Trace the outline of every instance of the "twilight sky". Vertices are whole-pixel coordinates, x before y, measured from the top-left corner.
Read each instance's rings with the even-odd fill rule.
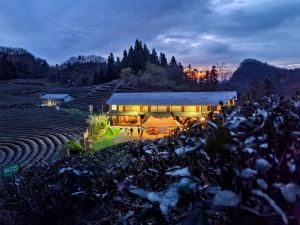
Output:
[[[190,63],[194,66],[207,66],[217,63],[225,63],[236,67],[244,58],[255,58],[271,64],[289,67],[300,67],[300,0],[56,0],[0,0],[0,46],[23,47],[37,56],[47,59],[50,64],[60,63],[71,56],[82,54],[94,54],[106,57],[110,51],[121,56],[123,49],[132,45],[137,37],[147,43],[149,48],[155,47],[157,51],[164,51],[169,58],[173,55],[185,65]]]

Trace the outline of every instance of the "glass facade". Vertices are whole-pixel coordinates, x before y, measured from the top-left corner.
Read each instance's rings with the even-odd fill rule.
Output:
[[[126,112],[188,112],[199,113],[203,112],[204,113],[212,111],[217,111],[221,109],[221,106],[217,105],[212,105],[184,106],[153,106],[127,105],[111,105],[111,110],[113,111]]]

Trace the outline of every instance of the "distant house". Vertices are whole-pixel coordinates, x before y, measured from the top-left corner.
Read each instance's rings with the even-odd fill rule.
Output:
[[[41,103],[44,106],[58,106],[62,104],[63,103],[69,102],[75,99],[70,95],[68,94],[46,94],[40,97]]]
[[[171,92],[121,93],[114,93],[107,102],[109,106],[109,114],[112,125],[121,126],[142,126],[150,117],[165,118],[173,117],[179,121],[184,121],[189,118],[191,119],[200,120],[206,117],[211,112],[217,112],[221,109],[220,102],[221,100],[224,105],[235,105],[237,98],[237,91],[218,91],[214,92]]]

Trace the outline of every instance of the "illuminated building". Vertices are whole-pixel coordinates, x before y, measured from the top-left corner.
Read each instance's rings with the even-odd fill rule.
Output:
[[[237,98],[237,93],[234,91],[217,91],[215,92],[151,92],[129,93],[114,93],[107,102],[109,106],[109,110],[108,114],[112,125],[119,126],[141,126],[146,122],[149,117],[164,118],[172,117],[178,121],[185,121],[188,119],[193,119],[203,121],[210,112],[219,112],[221,108],[220,101],[225,105],[235,105]]]
[[[43,106],[58,106],[62,104],[63,103],[69,102],[73,100],[74,100],[74,98],[68,94],[46,94],[40,97],[42,107]]]

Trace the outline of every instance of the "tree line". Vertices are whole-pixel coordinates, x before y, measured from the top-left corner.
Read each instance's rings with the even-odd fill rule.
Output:
[[[20,55],[12,55],[5,52],[1,52],[3,53],[0,53],[0,80],[7,80],[21,78],[41,78],[43,72],[47,71],[48,67],[47,61],[39,58],[34,58],[31,54],[22,52],[22,54]]]
[[[124,49],[122,59],[118,57],[115,58],[114,54],[112,53],[108,56],[107,63],[105,67],[101,67],[98,71],[95,71],[94,79],[94,83],[100,83],[105,82],[119,78],[122,70],[128,68],[129,68],[132,74],[137,75],[144,72],[146,69],[147,64],[151,64],[173,72],[176,80],[176,76],[183,76],[183,67],[176,59],[173,55],[169,63],[165,55],[162,51],[158,54],[154,48],[150,51],[146,44],[141,41],[137,39],[135,42],[134,47],[130,46],[129,50]]]

